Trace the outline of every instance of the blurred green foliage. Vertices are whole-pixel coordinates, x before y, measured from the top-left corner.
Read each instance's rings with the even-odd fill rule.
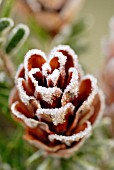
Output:
[[[68,169],[77,170],[113,170],[114,168],[114,164],[113,160],[114,156],[114,144],[112,139],[110,138],[108,129],[110,125],[110,121],[106,118],[104,119],[103,119],[101,123],[97,125],[93,132],[92,136],[87,140],[86,141],[82,147],[73,156],[68,159],[53,158],[49,156],[46,159],[43,155],[41,151],[36,151],[22,139],[23,131],[22,127],[18,126],[15,123],[15,131],[13,128],[9,129],[9,133],[5,134],[3,130],[0,134],[0,159],[1,163],[0,166],[6,164],[10,166],[11,170],[42,170],[54,170],[56,166],[59,170],[70,170]]]
[[[68,25],[64,28],[63,29],[55,38],[53,44],[65,44],[70,46],[78,55],[82,53],[86,52],[87,48],[88,48],[87,35],[88,31],[88,27],[89,27],[85,20],[87,18],[83,18],[79,20],[78,21],[73,23],[72,25]]]
[[[3,0],[1,9],[0,10],[0,17],[9,17],[10,14],[15,0]]]

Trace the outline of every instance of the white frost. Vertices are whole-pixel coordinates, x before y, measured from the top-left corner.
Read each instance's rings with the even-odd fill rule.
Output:
[[[27,81],[28,77],[28,71],[29,73],[28,67],[28,63],[30,58],[35,55],[38,55],[38,58],[40,56],[46,60],[47,60],[46,55],[45,57],[45,53],[40,50],[35,49],[31,49],[33,50],[28,51],[26,55],[25,56],[24,62],[25,72],[25,77]]]
[[[50,109],[37,109],[36,114],[37,116],[44,115],[42,114],[49,116],[49,118],[51,118],[53,123],[55,126],[59,124],[63,124],[64,123],[66,114],[70,113],[69,112],[73,113],[74,109],[74,107],[72,103],[67,103],[66,105],[60,108]]]
[[[40,69],[38,68],[33,68],[29,71],[28,75],[35,87],[38,86],[38,82],[34,77],[33,75],[39,72],[41,73]]]
[[[91,92],[88,97],[82,104],[78,110],[76,114],[79,114],[86,111],[86,110],[90,109],[92,103],[94,99],[96,94],[97,94],[99,90],[97,84],[97,79],[91,75],[87,75],[83,77],[82,80],[82,81],[88,79],[91,81]]]
[[[56,52],[59,52],[61,50],[68,52],[69,56],[70,54],[73,59],[74,67],[77,68],[78,68],[78,58],[74,51],[69,47],[71,46],[65,45],[58,45],[57,47],[53,48],[50,54],[51,55]],[[61,51],[61,53],[62,53],[62,52]]]
[[[66,101],[67,103],[69,99],[68,98],[67,93],[70,92],[70,94],[73,94],[77,96],[78,95],[79,87],[79,82],[78,78],[79,78],[77,70],[73,67],[74,68],[70,68],[69,71],[69,75],[72,71],[72,77],[69,84],[67,86],[65,90],[64,91],[61,102],[63,106],[65,103],[66,105]]]
[[[18,78],[17,85],[17,90],[18,88],[20,98],[22,102],[26,105],[28,105],[30,100],[34,99],[34,97],[33,96],[29,96],[27,95],[25,90],[24,89],[22,84],[23,78]]]
[[[37,96],[38,92],[40,94],[42,99],[47,102],[47,103],[52,104],[54,99],[60,97],[62,93],[61,89],[56,87],[48,88],[40,86],[38,86],[36,87],[35,96]]]
[[[50,79],[53,83],[53,86],[56,86],[59,78],[60,77],[60,73],[58,69],[56,69],[52,72],[53,73],[49,75],[46,80],[47,80],[47,84],[49,84]]]
[[[39,122],[33,119],[29,118],[28,118],[17,110],[16,107],[17,103],[18,105],[18,100],[17,102],[13,103],[11,107],[11,112],[12,110],[13,115],[22,120],[28,127],[33,128],[37,127],[38,123]]]
[[[63,143],[64,143],[69,146],[74,142],[77,141],[77,142],[81,139],[85,137],[88,137],[90,135],[92,127],[91,126],[90,122],[86,122],[87,126],[83,131],[81,131],[78,133],[71,136],[66,136],[54,134],[49,135],[49,137],[48,137],[51,142],[54,140],[57,140]]]

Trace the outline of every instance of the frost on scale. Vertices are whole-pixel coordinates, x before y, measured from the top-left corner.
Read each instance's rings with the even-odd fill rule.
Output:
[[[51,51],[49,60],[47,59],[45,54],[40,50],[31,50],[25,55],[24,62],[19,68],[16,75],[15,80],[15,85],[14,89],[11,94],[10,99],[10,105],[13,116],[24,125],[26,131],[24,137],[27,141],[36,147],[40,148],[45,151],[45,152],[54,156],[64,157],[68,157],[74,153],[74,151],[78,150],[81,145],[86,138],[91,134],[92,127],[99,118],[100,117],[104,107],[104,100],[103,95],[99,89],[97,85],[97,80],[91,75],[83,76],[81,68],[78,62],[77,56],[74,52],[69,46],[63,45],[59,45]]]
[[[78,141],[84,137],[88,137],[89,133],[90,135],[91,130],[91,126],[90,122],[87,122],[83,125],[85,125],[84,129],[85,128],[84,130],[79,132],[80,133],[74,134],[71,136],[66,136],[54,134],[49,135],[49,140],[51,141],[56,140],[61,141],[61,142],[66,144],[66,145],[70,146],[72,142],[73,144],[74,141]]]
[[[55,126],[59,124],[63,124],[65,121],[65,117],[70,111],[72,115],[74,110],[74,105],[73,107],[72,103],[67,103],[66,105],[60,108],[50,109],[38,109],[36,112],[37,117],[43,117],[44,120],[46,115],[46,119],[48,119],[48,121],[54,122],[53,123]]]

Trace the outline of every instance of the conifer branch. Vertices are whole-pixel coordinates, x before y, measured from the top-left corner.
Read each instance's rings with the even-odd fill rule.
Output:
[[[10,79],[12,81],[14,78],[15,72],[15,68],[13,63],[9,57],[10,56],[8,56],[3,52],[0,50],[0,57],[3,63],[3,66],[4,70]]]

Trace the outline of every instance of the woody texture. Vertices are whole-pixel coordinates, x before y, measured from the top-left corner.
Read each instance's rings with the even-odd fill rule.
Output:
[[[45,154],[50,154],[54,156],[61,157],[67,157],[71,156],[74,152],[78,150],[85,140],[90,136],[93,126],[97,121],[101,117],[104,106],[103,95],[99,89],[97,85],[97,80],[91,75],[83,75],[83,72],[78,62],[78,58],[74,51],[68,46],[63,45],[59,45],[50,52],[49,59],[42,51],[38,50],[31,50],[26,54],[24,59],[24,63],[20,65],[15,78],[15,86],[11,93],[9,101],[12,113],[15,120],[21,122],[24,126],[25,130],[24,139],[34,146],[43,150]]]

